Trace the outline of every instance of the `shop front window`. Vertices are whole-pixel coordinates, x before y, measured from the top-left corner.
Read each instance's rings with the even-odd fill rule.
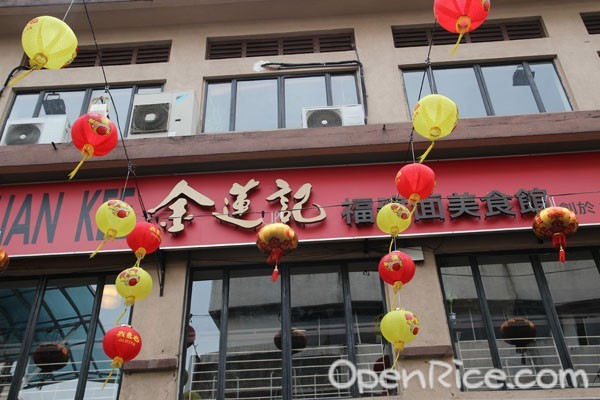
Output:
[[[518,115],[535,113],[572,111],[572,108],[554,65],[551,61],[543,62],[525,62],[497,65],[476,64],[458,67],[434,67],[429,70],[403,70],[405,93],[411,112],[419,98],[432,93],[440,94],[448,97],[456,103],[461,117],[479,117],[497,115]]]
[[[389,358],[388,349],[378,330],[378,322],[385,311],[384,299],[381,282],[373,262],[298,266],[281,268],[279,281],[272,283],[264,267],[225,270],[221,272],[201,271],[194,272],[189,310],[196,333],[201,329],[200,321],[208,328],[210,345],[200,345],[204,341],[197,337],[195,346],[188,348],[184,376],[188,375],[193,378],[187,382],[182,378],[182,400],[200,395],[204,399],[233,398],[296,399],[369,397],[389,393],[379,386],[364,393],[359,393],[356,384],[342,390],[331,384],[329,377],[331,365],[338,360],[347,360],[362,368],[376,369]],[[349,377],[346,369],[338,368],[333,372],[338,383],[346,383]],[[201,346],[207,348],[199,352]]]
[[[440,273],[444,290],[448,320],[455,353],[462,378],[462,390],[517,389],[545,389],[571,387],[600,386],[598,367],[600,360],[600,316],[598,288],[600,282],[599,255],[597,251],[570,250],[567,262],[563,264],[557,261],[556,253],[543,254],[447,256],[439,257]],[[493,378],[491,386],[485,379],[486,373]]]
[[[39,281],[21,282],[4,280],[1,285],[0,294],[3,300],[0,304],[0,338],[3,344],[0,360],[1,369],[0,398],[18,398],[24,400],[50,399],[61,400],[84,399],[90,400],[103,399],[117,399],[120,379],[118,370],[107,382],[111,361],[102,351],[102,341],[105,332],[113,326],[122,308],[120,296],[110,290],[110,285],[104,285],[105,277],[91,277],[74,279],[43,279]],[[101,299],[99,288],[107,289]]]

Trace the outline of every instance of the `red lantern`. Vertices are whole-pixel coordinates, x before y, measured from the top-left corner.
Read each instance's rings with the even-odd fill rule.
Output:
[[[440,26],[452,33],[458,33],[459,37],[451,53],[454,54],[464,34],[472,31],[478,28],[485,20],[488,16],[491,4],[489,0],[434,0],[434,14]]]
[[[47,373],[59,370],[65,366],[66,366],[70,359],[70,353],[67,347],[58,343],[44,343],[37,346],[32,355],[33,360],[43,373]]]
[[[410,204],[414,205],[419,202],[419,201],[428,197],[432,194],[436,183],[434,171],[429,167],[420,163],[414,163],[403,166],[397,173],[395,180],[395,184],[399,194],[407,199]]]
[[[99,113],[87,113],[78,118],[72,126],[71,135],[74,144],[80,151],[82,155],[82,159],[73,171],[69,175],[69,180],[73,178],[84,162],[93,156],[102,156],[107,154],[114,149],[118,141],[118,133],[114,124],[105,116]]]
[[[196,332],[194,328],[190,325],[187,326],[186,346],[188,348],[194,344],[196,337]]]
[[[6,270],[9,264],[9,257],[6,251],[2,248],[0,248],[0,272],[2,272]]]
[[[392,251],[381,258],[378,267],[378,271],[381,278],[383,280],[394,287],[394,290],[399,290],[402,286],[410,281],[414,277],[415,271],[415,263],[406,253],[399,251]]]
[[[536,236],[541,239],[552,239],[553,247],[559,250],[559,262],[565,262],[565,253],[564,248],[566,245],[566,236],[577,231],[578,227],[578,222],[576,214],[564,207],[547,207],[540,211],[534,218],[532,227]]]
[[[142,345],[142,341],[138,332],[129,325],[122,325],[113,328],[106,333],[103,339],[103,350],[108,357],[113,359],[110,365],[114,368],[121,368],[124,362],[129,361],[136,357],[140,352]]]
[[[140,262],[147,254],[151,254],[159,248],[162,238],[160,229],[155,225],[149,222],[141,221],[142,222],[137,222],[132,232],[129,233],[126,237],[127,244],[135,254],[137,260],[134,267],[139,267]]]
[[[263,226],[257,234],[257,246],[262,252],[268,255],[267,264],[274,265],[274,269],[271,278],[274,283],[277,280],[279,272],[278,271],[278,266],[283,256],[297,247],[298,243],[298,238],[296,234],[288,225],[281,223],[274,223]]]

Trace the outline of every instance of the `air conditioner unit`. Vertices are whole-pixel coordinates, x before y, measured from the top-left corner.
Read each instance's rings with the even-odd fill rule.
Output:
[[[131,120],[127,137],[132,139],[139,138],[146,138],[172,136],[176,136],[195,135],[198,125],[198,103],[194,90],[174,92],[166,92],[154,94],[137,94],[134,98]]]
[[[364,125],[364,110],[362,105],[358,104],[358,105],[334,106],[320,107],[306,107],[302,109],[302,120],[304,128],[327,127],[358,125]]]
[[[20,145],[29,144],[58,143],[68,142],[71,140],[70,135],[70,124],[66,115],[55,115],[36,118],[22,119],[8,119],[0,141],[0,145]]]

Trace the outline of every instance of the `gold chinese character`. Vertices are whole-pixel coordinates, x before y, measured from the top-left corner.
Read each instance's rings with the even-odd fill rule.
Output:
[[[229,210],[229,202],[227,198],[224,199],[224,205],[222,213],[213,212],[213,216],[225,222],[247,229],[252,229],[258,226],[264,221],[260,218],[253,220],[245,220],[241,218],[249,209],[250,203],[251,203],[247,196],[248,192],[258,186],[260,182],[253,179],[251,179],[243,186],[237,183],[233,184],[229,192],[229,194],[236,198],[232,205],[233,211],[230,215]]]
[[[303,216],[304,205],[308,200],[310,196],[312,187],[311,183],[306,183],[300,187],[294,195],[296,202],[292,208],[291,213],[289,209],[289,200],[287,197],[292,191],[287,181],[278,178],[276,181],[279,190],[267,197],[266,200],[271,201],[279,200],[281,206],[280,213],[280,218],[283,223],[287,223],[290,219],[290,215],[293,216],[294,220],[299,223],[308,224],[319,222],[326,218],[326,212],[320,205],[313,203],[314,207],[319,211],[318,215],[311,217],[307,217]]]

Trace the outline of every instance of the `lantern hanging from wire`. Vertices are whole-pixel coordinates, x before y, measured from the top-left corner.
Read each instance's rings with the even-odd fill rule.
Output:
[[[296,248],[298,244],[298,238],[294,230],[284,223],[272,223],[264,226],[260,229],[257,235],[257,246],[262,252],[268,255],[267,263],[274,266],[271,279],[274,283],[277,279],[279,274],[278,267],[283,256]]]
[[[133,267],[139,267],[142,259],[148,254],[155,252],[159,248],[162,238],[161,230],[155,225],[149,222],[141,221],[136,223],[134,228],[126,237],[127,244],[134,253],[136,257],[136,262]]]
[[[559,262],[565,262],[566,257],[564,247],[566,247],[566,236],[576,232],[578,228],[578,220],[576,214],[567,208],[556,206],[545,208],[538,212],[534,218],[532,227],[535,235],[540,239],[552,239],[553,247],[559,251]]]
[[[8,253],[4,249],[0,247],[0,272],[1,272],[5,271],[8,267],[9,263],[9,257]]]
[[[115,199],[111,199],[102,204],[98,209],[96,213],[95,218],[98,229],[104,233],[104,239],[90,256],[90,259],[94,257],[107,241],[113,240],[114,238],[126,236],[134,229],[136,222],[136,218],[135,213],[132,207],[124,201]]]
[[[435,141],[448,135],[456,128],[459,116],[457,105],[452,100],[445,96],[437,94],[431,94],[422,98],[415,104],[412,115],[413,127],[418,134],[428,139],[432,142],[426,151],[418,158],[422,164],[435,145]]]
[[[381,258],[378,267],[379,277],[385,282],[393,287],[394,296],[391,303],[395,308],[396,293],[406,284],[412,280],[415,274],[415,264],[411,257],[407,254],[403,252],[395,250],[387,254]]]
[[[454,55],[464,34],[472,31],[478,28],[485,20],[488,16],[491,5],[490,0],[434,0],[434,14],[440,26],[452,33],[460,34],[452,51]]]
[[[104,383],[103,388],[107,384],[115,369],[118,369],[122,367],[123,363],[134,359],[140,352],[142,345],[142,339],[138,332],[129,325],[121,325],[111,329],[107,332],[106,332],[102,342],[104,351],[107,356],[113,360],[110,364],[112,368],[107,378]]]
[[[410,227],[412,221],[411,218],[411,212],[407,207],[399,203],[392,202],[385,205],[378,211],[376,219],[377,227],[383,232],[390,235],[394,238],[400,233],[404,231]]]
[[[381,321],[380,326],[381,332],[385,339],[393,345],[393,349],[397,352],[392,368],[394,368],[400,353],[404,349],[405,345],[413,341],[417,336],[419,332],[419,321],[416,315],[409,311],[402,308],[398,308],[387,313]]]
[[[87,113],[78,118],[72,126],[71,135],[73,143],[81,152],[82,158],[80,162],[68,176],[70,181],[74,177],[85,161],[89,159],[93,156],[103,156],[109,153],[115,148],[118,141],[118,133],[114,123],[101,113]]]
[[[409,204],[413,207],[411,211],[413,213],[418,202],[428,197],[432,194],[436,184],[436,179],[434,171],[429,167],[420,163],[412,163],[404,166],[399,170],[395,178],[395,185],[399,194],[407,199]]]
[[[116,320],[115,325],[118,325],[120,320],[126,312],[128,307],[134,305],[137,300],[141,300],[147,297],[151,291],[153,286],[153,282],[149,273],[142,268],[134,266],[121,271],[118,275],[115,281],[115,286],[119,295],[124,298],[124,302],[125,308]]]
[[[44,68],[55,70],[62,68],[70,63],[76,58],[78,42],[74,33],[68,25],[60,19],[50,16],[40,16],[29,21],[24,28],[22,34],[22,46],[29,60],[30,69],[26,72],[17,76],[8,83],[8,85],[13,85],[35,70],[40,70]]]

